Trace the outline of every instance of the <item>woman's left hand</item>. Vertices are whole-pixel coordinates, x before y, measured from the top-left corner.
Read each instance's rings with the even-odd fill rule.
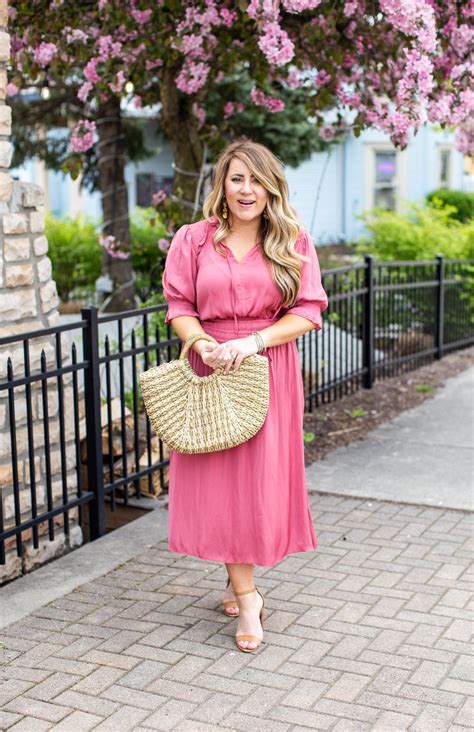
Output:
[[[237,373],[242,362],[245,358],[258,352],[258,349],[255,337],[251,335],[247,337],[238,339],[233,339],[217,345],[211,353],[214,358],[213,368],[217,368],[221,366],[225,366],[224,373],[228,374],[232,368]],[[235,360],[230,354],[235,354]]]

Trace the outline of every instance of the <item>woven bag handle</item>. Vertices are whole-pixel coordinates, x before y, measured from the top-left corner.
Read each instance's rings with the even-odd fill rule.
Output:
[[[189,350],[196,341],[202,339],[215,343],[219,342],[214,338],[208,334],[202,333],[197,333],[191,335],[186,341],[184,347],[179,356],[179,360],[184,360],[187,356]]]

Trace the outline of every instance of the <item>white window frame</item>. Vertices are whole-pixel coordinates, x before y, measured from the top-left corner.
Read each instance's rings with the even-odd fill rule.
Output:
[[[366,208],[372,208],[375,204],[375,195],[376,175],[375,171],[376,153],[395,153],[396,173],[394,181],[395,185],[395,211],[401,212],[403,208],[403,201],[406,197],[406,190],[407,148],[404,150],[399,150],[390,143],[381,142],[379,143],[366,143],[365,148],[365,163],[364,167],[365,175],[365,187],[367,204]]]
[[[443,187],[444,188],[453,189],[454,171],[454,146],[447,144],[439,144],[437,150],[437,187],[439,188]],[[442,171],[441,161],[442,153],[447,150],[450,154],[449,156],[448,173],[448,180],[446,184],[441,181],[441,169]]]

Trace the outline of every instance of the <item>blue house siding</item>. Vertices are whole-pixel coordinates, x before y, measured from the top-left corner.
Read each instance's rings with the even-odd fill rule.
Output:
[[[55,217],[60,217],[70,210],[70,194],[69,177],[62,173],[51,170],[47,170],[47,177],[48,199],[48,207]]]
[[[411,135],[409,144],[404,151],[395,151],[387,135],[375,130],[366,130],[358,138],[351,136],[332,150],[323,178],[315,216],[314,209],[318,187],[327,157],[327,153],[317,153],[296,169],[289,167],[286,171],[291,193],[291,201],[316,242],[322,244],[344,240],[353,241],[366,232],[363,223],[355,217],[373,205],[375,178],[375,151],[395,152],[397,174],[395,192],[399,209],[403,209],[404,200],[422,202],[426,194],[441,185],[440,172],[441,149],[447,150],[450,156],[450,173],[448,186],[462,191],[467,188],[464,172],[464,156],[454,148],[454,133],[425,127],[416,135]]]
[[[338,241],[344,233],[344,219],[342,175],[344,151],[342,144],[332,148],[329,153],[316,154],[296,168],[287,167],[285,171],[290,191],[290,201],[304,225],[312,235],[315,241],[324,240]]]

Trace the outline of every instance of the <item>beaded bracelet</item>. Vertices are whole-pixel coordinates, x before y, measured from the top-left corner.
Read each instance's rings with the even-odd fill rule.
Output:
[[[253,332],[252,335],[255,336],[257,343],[258,349],[257,353],[261,353],[266,351],[266,346],[264,341],[261,335],[257,332]]]

